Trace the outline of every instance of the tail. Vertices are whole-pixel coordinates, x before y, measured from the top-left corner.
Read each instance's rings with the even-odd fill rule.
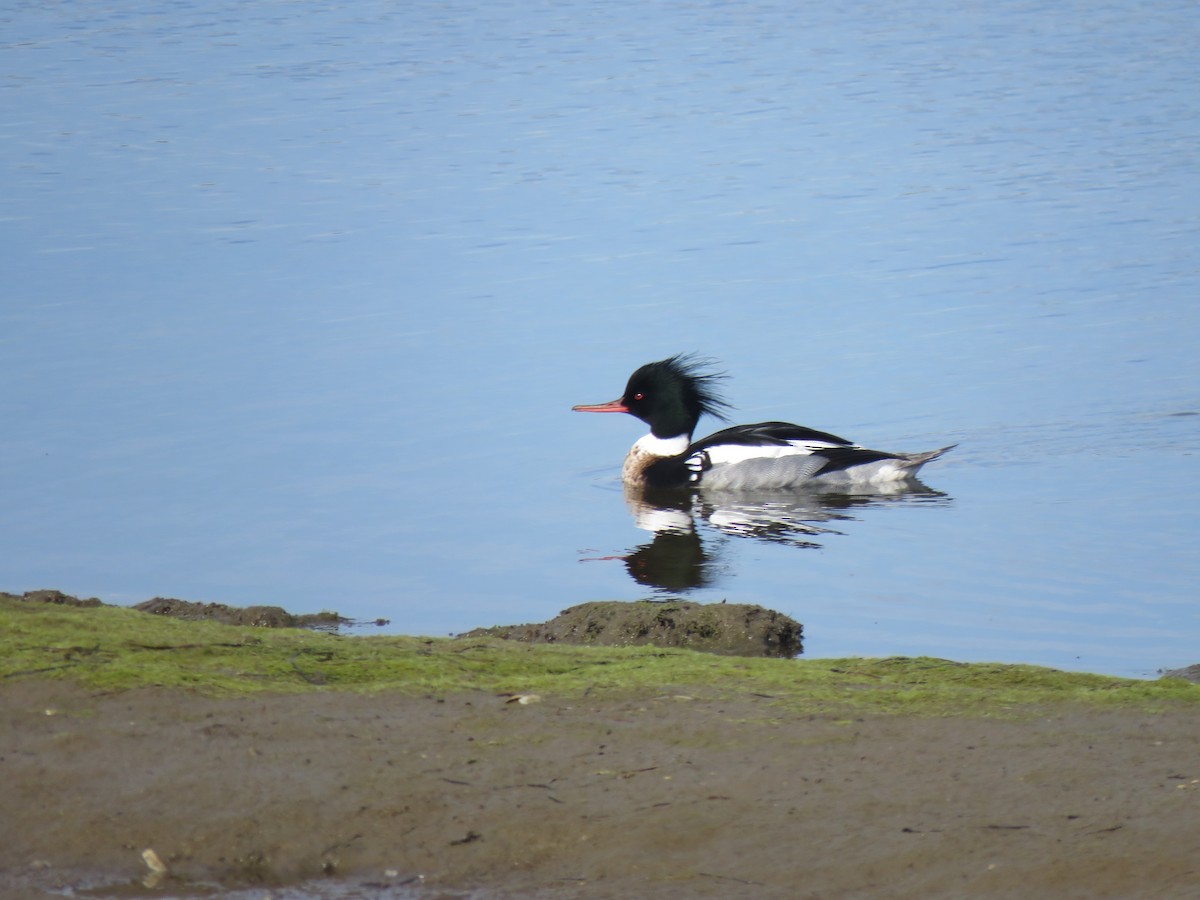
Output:
[[[908,475],[915,475],[920,468],[927,463],[938,458],[958,446],[958,444],[952,444],[939,449],[923,453],[909,454],[897,454],[898,466],[906,471]]]

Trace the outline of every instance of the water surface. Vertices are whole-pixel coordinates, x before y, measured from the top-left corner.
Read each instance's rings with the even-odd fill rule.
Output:
[[[1,588],[51,587],[130,604],[156,595],[390,618],[392,631],[438,634],[548,617],[583,600],[669,596],[762,603],[804,621],[808,656],[910,654],[1027,662],[1140,676],[1196,661],[1198,480],[1197,239],[1200,203],[1195,10],[1184,2],[848,4],[614,2],[389,4],[369,1],[344,7],[312,3],[27,6],[8,12],[0,52],[0,244],[6,278],[0,306]],[[616,397],[633,367],[683,350],[719,358],[738,421],[792,420],[890,451],[961,445],[923,473],[925,492],[827,505],[785,500],[775,530],[747,526],[746,511],[694,519],[687,566],[656,576],[639,567],[656,542],[624,504],[618,464],[641,424],[626,417],[576,417],[569,406]]]

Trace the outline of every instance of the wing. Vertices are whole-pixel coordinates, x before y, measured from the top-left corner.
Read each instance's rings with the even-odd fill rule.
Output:
[[[800,444],[827,445],[850,447],[854,446],[852,442],[840,437],[803,426],[782,422],[764,422],[755,424],[736,426],[719,431],[692,444],[687,451],[687,455],[719,445],[768,446],[782,446]]]

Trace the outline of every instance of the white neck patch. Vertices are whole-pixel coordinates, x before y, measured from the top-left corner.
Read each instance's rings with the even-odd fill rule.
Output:
[[[638,452],[657,457],[671,457],[681,455],[690,444],[689,436],[685,434],[669,438],[659,438],[650,433],[635,441],[632,452]]]

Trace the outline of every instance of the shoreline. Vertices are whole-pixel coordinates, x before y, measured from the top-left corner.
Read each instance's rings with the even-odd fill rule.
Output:
[[[702,603],[674,598],[659,600],[590,602],[573,606],[547,622],[478,627],[456,634],[451,638],[492,637],[534,643],[623,646],[642,644],[681,647],[732,655],[789,657],[810,662],[830,661],[838,657],[803,657],[803,625],[780,613],[757,605]],[[364,629],[390,624],[389,619],[351,620],[332,610],[297,615],[273,604],[236,607],[214,602],[187,601],[159,596],[133,605],[109,604],[97,597],[81,598],[53,589],[37,589],[18,594],[0,591],[0,601],[35,603],[78,608],[128,609],[186,621],[202,621],[267,628],[302,628],[350,637],[383,637],[443,640],[427,636],[402,634],[374,635]],[[1060,668],[1028,663],[999,663],[991,661],[978,665],[1017,665],[1140,681],[1152,681],[1156,678],[1098,672],[1084,667]],[[672,621],[666,629],[636,608],[645,607],[689,610],[680,622]],[[1200,663],[1173,669],[1155,668],[1157,679],[1178,678],[1200,684]],[[736,610],[746,618],[741,622],[729,614]]]
[[[417,697],[393,691],[365,694],[326,691],[213,698],[180,689],[88,690],[71,682],[35,679],[0,684],[5,736],[1,756],[9,797],[0,840],[0,888],[90,886],[89,897],[128,896],[153,874],[142,855],[151,849],[164,869],[153,884],[173,897],[288,887],[291,897],[356,896],[525,898],[666,897],[1192,897],[1200,872],[1193,841],[1200,815],[1200,709],[1195,704],[1156,713],[1071,704],[1017,719],[958,715],[790,713],[751,691],[724,700],[680,694],[515,703],[486,692]]]
[[[505,898],[841,897],[1192,896],[1200,875],[1193,839],[1200,822],[1200,686],[1176,679],[1143,682],[1019,666],[969,665],[930,659],[816,661],[716,656],[678,649],[518,644],[491,638],[461,640],[366,637],[177,620],[116,607],[81,608],[0,600],[0,770],[7,787],[6,813],[0,820],[0,890],[19,895],[118,897],[154,893],[174,897],[285,890],[288,897]]]

